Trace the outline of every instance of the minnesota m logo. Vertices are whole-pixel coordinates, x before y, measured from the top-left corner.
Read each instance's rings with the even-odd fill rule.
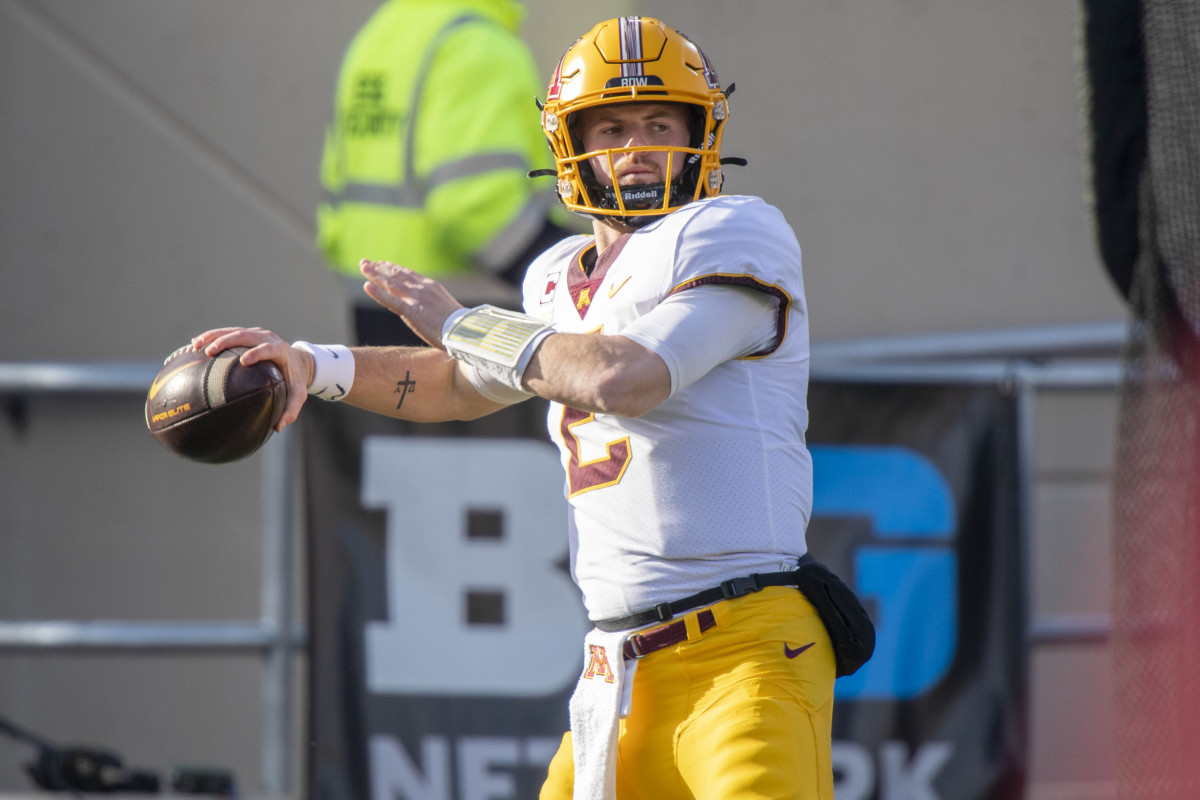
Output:
[[[585,679],[591,679],[597,676],[603,677],[606,682],[611,683],[615,682],[615,677],[610,667],[604,647],[599,645],[591,644],[589,646],[590,656],[588,665],[583,676]]]

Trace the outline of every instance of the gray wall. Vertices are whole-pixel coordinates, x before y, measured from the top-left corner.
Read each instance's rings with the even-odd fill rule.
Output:
[[[0,17],[0,361],[155,361],[202,328],[226,324],[261,324],[289,337],[333,342],[347,337],[341,296],[311,245],[320,147],[342,49],[375,7],[375,0],[3,0]],[[825,2],[678,0],[571,4],[529,0],[525,31],[546,76],[567,44],[597,19],[632,11],[661,16],[701,43],[726,83],[737,82],[726,152],[751,159],[747,169],[730,168],[728,191],[761,194],[788,214],[804,249],[814,340],[1112,320],[1125,315],[1097,260],[1088,222],[1078,120],[1074,2],[1037,0],[829,0]],[[144,434],[138,398],[32,399],[0,416],[0,619],[243,619],[259,615],[260,456],[224,469],[187,464],[167,456]],[[260,665],[253,657],[6,654],[0,654],[0,712],[54,739],[107,744],[136,764],[214,763],[231,766],[251,794],[258,782]],[[1058,392],[1040,398],[1033,583],[1035,610],[1104,612],[1107,601],[1108,493],[1116,399],[1104,392]],[[1040,648],[1034,659],[1034,790],[1046,796],[1105,796],[1112,776],[1104,647]],[[18,766],[29,752],[0,739],[0,791],[26,787]]]

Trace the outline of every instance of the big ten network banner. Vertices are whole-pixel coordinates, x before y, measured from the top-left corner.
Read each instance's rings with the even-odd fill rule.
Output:
[[[544,431],[545,405],[534,401],[470,425],[420,426],[396,422],[333,404],[310,404],[304,425],[310,577],[310,694],[308,795],[315,800],[499,800],[535,797],[567,724],[567,703],[582,666],[580,643],[588,627],[578,592],[568,578],[562,469]],[[1015,411],[1010,397],[990,388],[891,387],[817,384],[810,391],[811,435],[816,481],[810,544],[814,552],[855,585],[877,622],[876,655],[859,673],[838,681],[833,753],[837,800],[976,800],[1020,797],[1024,774],[1024,618],[1016,510]]]
[[[810,389],[810,445],[814,459],[814,510],[808,533],[811,550],[854,585],[877,624],[877,643],[873,658],[856,674],[838,680],[835,689],[834,752],[837,800],[1014,800],[1023,796],[1026,773],[1026,607],[1018,500],[1017,410],[1014,396],[1000,387],[904,386],[818,383]]]

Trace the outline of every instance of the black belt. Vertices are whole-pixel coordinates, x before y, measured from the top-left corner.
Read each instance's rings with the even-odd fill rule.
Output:
[[[797,570],[783,572],[754,574],[724,581],[717,587],[705,590],[672,602],[664,603],[628,616],[594,621],[594,625],[602,631],[611,632],[633,629],[656,622],[665,622],[686,611],[758,591],[768,586],[797,586]],[[802,564],[812,556],[805,554],[798,563]]]

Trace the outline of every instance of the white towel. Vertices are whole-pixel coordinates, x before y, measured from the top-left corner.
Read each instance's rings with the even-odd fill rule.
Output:
[[[615,774],[619,718],[628,714],[636,660],[626,663],[623,656],[623,644],[629,633],[608,633],[594,629],[584,639],[584,669],[569,705],[575,771],[573,800],[615,800]]]

